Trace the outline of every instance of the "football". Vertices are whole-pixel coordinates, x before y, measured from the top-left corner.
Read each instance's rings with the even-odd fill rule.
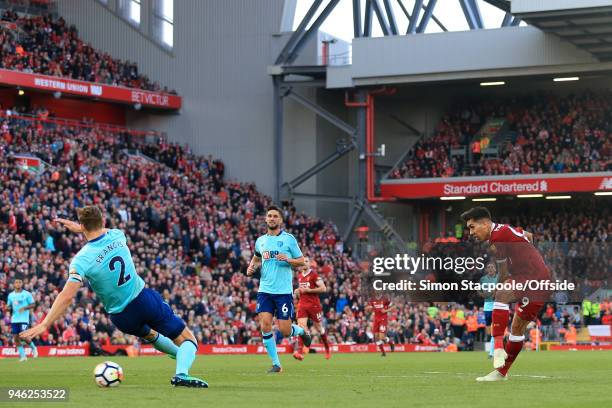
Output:
[[[94,379],[96,383],[99,387],[114,387],[119,386],[123,379],[123,372],[121,367],[116,363],[110,361],[106,361],[97,365],[94,370]]]

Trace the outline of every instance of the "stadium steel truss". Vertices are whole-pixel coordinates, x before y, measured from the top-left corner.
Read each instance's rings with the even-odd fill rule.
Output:
[[[280,52],[269,72],[273,76],[274,96],[274,123],[276,174],[276,200],[295,197],[349,203],[353,203],[350,219],[342,237],[347,242],[361,217],[365,215],[377,226],[392,245],[400,251],[406,251],[406,246],[401,237],[376,209],[375,202],[386,200],[375,196],[373,123],[374,117],[374,101],[377,95],[392,92],[392,89],[355,84],[346,94],[345,106],[356,111],[356,126],[351,125],[296,91],[301,87],[325,87],[328,67],[324,65],[293,65],[304,46],[313,37],[341,0],[314,0],[305,15]],[[506,12],[500,27],[516,27],[523,21],[547,33],[552,33],[580,49],[589,52],[598,62],[612,61],[612,1],[598,0],[583,0],[579,6],[569,0],[559,0],[552,6],[537,0],[483,0]],[[301,104],[345,133],[347,137],[337,143],[336,150],[323,160],[290,181],[284,181],[282,171],[283,129],[283,100],[288,98]],[[352,0],[353,39],[372,37],[373,24],[378,24],[385,37],[422,34],[432,22],[445,32],[449,31],[435,15],[436,6],[440,7],[438,0],[415,0],[411,9],[407,8],[404,0],[396,0],[407,19],[407,27],[399,26],[390,0]],[[299,193],[297,187],[339,159],[355,149],[359,152],[358,157],[357,193],[354,197]],[[476,0],[458,0],[470,31],[484,29],[483,19]],[[297,75],[310,79],[297,81],[291,79]]]

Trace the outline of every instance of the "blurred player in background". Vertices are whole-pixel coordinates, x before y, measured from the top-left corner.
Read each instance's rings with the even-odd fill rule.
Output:
[[[395,344],[386,336],[388,325],[388,313],[395,310],[395,306],[385,297],[380,292],[376,292],[375,297],[369,301],[365,309],[366,313],[373,311],[374,317],[373,330],[375,343],[381,352],[381,356],[385,357],[386,353],[384,349],[384,344],[387,343],[391,346],[391,351],[394,351]]]
[[[293,268],[298,268],[304,266],[304,258],[294,236],[282,230],[283,216],[280,208],[271,205],[267,210],[266,217],[267,233],[256,239],[254,255],[247,269],[247,275],[252,276],[261,265],[261,277],[258,290],[256,311],[265,347],[273,363],[268,373],[280,373],[282,370],[276,347],[276,343],[272,328],[273,320],[275,316],[281,334],[286,337],[301,336],[305,347],[309,347],[311,343],[311,338],[304,328],[292,323],[294,312],[293,289]]]
[[[329,344],[326,332],[322,324],[323,310],[319,299],[320,295],[326,292],[326,286],[322,279],[311,267],[310,258],[304,257],[305,266],[297,268],[299,287],[295,289],[294,294],[298,300],[297,315],[297,321],[299,326],[306,330],[308,326],[308,318],[312,321],[315,329],[320,335],[325,348],[325,356],[327,360],[331,357]],[[298,339],[293,356],[298,360],[303,360],[304,356],[310,349],[302,344],[301,338]]]
[[[17,348],[19,355],[19,362],[27,361],[26,353],[24,347],[25,341],[20,338],[19,334],[27,330],[30,324],[30,311],[34,309],[35,303],[31,293],[23,289],[23,281],[21,275],[14,279],[13,285],[14,291],[8,294],[7,304],[11,311],[11,330],[14,337],[14,342]],[[28,343],[32,350],[32,358],[38,358],[38,352],[33,340]]]
[[[125,234],[117,229],[104,229],[105,220],[99,208],[95,206],[88,206],[77,210],[79,223],[63,219],[53,220],[75,233],[82,233],[88,242],[75,256],[70,263],[68,280],[43,321],[31,329],[20,334],[21,338],[29,340],[44,333],[57,318],[61,318],[86,279],[99,300],[100,299],[112,322],[122,332],[139,337],[146,343],[150,343],[158,350],[176,359],[176,374],[171,379],[171,385],[178,386],[207,388],[208,384],[203,380],[187,375],[197,353],[197,340],[181,319],[173,313],[169,306],[156,291],[145,287],[143,279],[137,275]]]
[[[484,299],[484,306],[483,308],[485,316],[486,326],[485,330],[487,335],[489,338],[490,346],[488,354],[489,358],[493,358],[494,344],[494,340],[491,334],[492,314],[494,303],[495,290],[484,290],[479,293]],[[485,284],[492,285],[498,282],[497,270],[494,262],[489,262],[485,269],[486,274],[481,277],[479,282],[484,285]]]
[[[466,223],[471,235],[481,242],[488,242],[495,257],[498,268],[498,282],[514,282],[524,284],[529,280],[545,281],[551,279],[551,273],[541,255],[532,243],[533,238],[532,234],[511,226],[492,222],[490,213],[485,207],[475,207],[463,213],[461,217]],[[550,294],[546,291],[528,291],[496,290],[492,316],[492,326],[491,331],[494,341],[493,366],[495,370],[483,377],[478,377],[476,381],[500,381],[507,380],[508,371],[522,349],[528,324],[536,319],[538,313],[544,305],[546,298]],[[517,302],[508,341],[504,347],[503,340],[509,317],[509,305],[513,302]]]

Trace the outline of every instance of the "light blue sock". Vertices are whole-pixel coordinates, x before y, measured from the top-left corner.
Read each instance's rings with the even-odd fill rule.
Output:
[[[295,324],[292,324],[292,331],[290,337],[296,336],[300,336],[304,334],[305,332],[305,330],[301,327]]]
[[[491,336],[490,341],[490,346],[489,355],[493,356],[494,346],[494,340],[493,336]]]
[[[37,349],[36,346],[32,340],[29,344],[29,345],[32,350],[33,355]]]
[[[188,375],[192,364],[195,358],[197,348],[196,344],[189,340],[185,340],[178,348],[176,355],[176,374],[183,374]]]
[[[272,364],[280,367],[280,363],[279,358],[277,353],[276,344],[273,332],[265,333],[262,332],[263,342],[268,354],[272,361]]]
[[[144,342],[152,344],[155,349],[163,353],[168,354],[172,356],[176,356],[179,348],[173,341],[159,333],[156,338],[156,339],[151,342]]]
[[[18,350],[19,356],[22,360],[26,355],[25,350],[22,344],[21,344],[17,347]]]

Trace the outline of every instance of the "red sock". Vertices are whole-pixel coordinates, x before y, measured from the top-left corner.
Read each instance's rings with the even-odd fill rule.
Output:
[[[496,349],[500,349],[504,348],[503,340],[503,336],[496,336],[498,337],[494,337],[494,350]]]
[[[299,336],[298,335],[297,342],[298,346],[298,350],[301,354],[303,347],[303,341],[301,337]]]
[[[508,305],[502,304],[496,304],[492,313],[492,323],[491,334],[494,338],[494,349],[503,348],[503,338],[506,328],[508,324],[509,316],[509,309]]]
[[[378,342],[378,347],[382,353],[386,352],[384,350],[384,343],[381,341]]]
[[[326,351],[329,351],[329,345],[327,335],[328,334],[324,333],[322,334],[321,335],[321,339],[324,345]]]
[[[510,336],[510,340],[506,343],[505,349],[507,356],[504,366],[497,370],[505,376],[520,352],[522,350],[524,342],[524,336]]]

